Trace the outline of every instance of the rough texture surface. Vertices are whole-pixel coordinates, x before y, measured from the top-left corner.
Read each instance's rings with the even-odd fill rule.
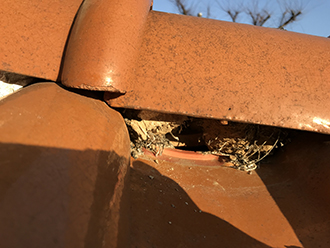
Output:
[[[107,93],[106,98],[111,106],[118,107],[153,110],[163,112],[189,115],[189,116],[213,118],[313,131],[325,133],[330,133],[330,119],[329,112],[323,106],[330,106],[330,43],[329,39],[273,29],[186,16],[175,15],[151,11],[149,14],[141,47],[135,69],[135,77],[121,85],[121,89],[128,92],[124,95],[111,100]]]
[[[58,76],[64,49],[73,20],[78,10],[82,0],[59,0],[55,1],[43,0],[19,1],[3,0],[1,3],[0,14],[1,18],[0,27],[0,35],[1,39],[0,48],[0,70],[12,72],[55,81]]]

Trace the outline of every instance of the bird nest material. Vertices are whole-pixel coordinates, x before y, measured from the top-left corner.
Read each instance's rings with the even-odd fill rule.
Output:
[[[172,131],[177,128],[181,128],[188,119],[188,117],[176,115],[171,115],[165,114],[149,111],[140,111],[135,117],[131,118],[124,118],[129,131],[131,140],[131,144],[132,156],[136,157],[142,153],[142,149],[144,148],[152,152],[157,156],[162,154],[164,148],[170,147],[174,148],[173,144],[165,135],[169,134],[176,140],[180,139],[173,135]],[[135,112],[130,111],[130,115]]]
[[[279,146],[283,146],[283,142],[284,132],[277,128],[265,126],[224,121],[220,120],[192,118],[186,116],[166,114],[149,111],[138,111],[126,110],[123,114],[129,131],[131,140],[132,156],[136,158],[143,153],[143,148],[153,152],[155,156],[161,155],[164,148],[168,147],[185,149],[189,147],[196,151],[193,146],[208,148],[202,152],[218,155],[224,160],[231,164],[231,167],[245,171],[252,171],[256,169],[261,161],[271,154],[274,149]],[[190,137],[194,137],[194,142]]]
[[[203,134],[204,140],[212,154],[216,154],[221,156],[225,156],[230,163],[232,163],[232,167],[245,171],[252,171],[256,169],[258,165],[258,163],[268,156],[278,145],[283,145],[283,141],[280,141],[282,132],[281,129],[272,127],[257,125],[239,123],[231,122],[226,125],[221,125],[221,121],[215,120],[203,120]]]

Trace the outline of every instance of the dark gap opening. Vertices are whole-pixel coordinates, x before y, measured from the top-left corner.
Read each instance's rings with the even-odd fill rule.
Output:
[[[6,83],[11,84],[16,84],[25,87],[32,84],[40,82],[47,82],[52,81],[41,78],[39,78],[31,76],[21,74],[5,71],[0,70],[0,80]]]
[[[131,140],[132,155],[143,154],[143,149],[149,150],[156,156],[161,155],[163,150],[167,148],[174,148],[179,150],[192,151],[202,153],[209,153],[220,156],[218,157],[232,163],[234,168],[249,171],[256,169],[260,162],[290,141],[289,134],[292,130],[268,126],[253,124],[234,122],[223,120],[191,117],[182,115],[168,114],[146,110],[116,109],[123,115],[130,134]]]

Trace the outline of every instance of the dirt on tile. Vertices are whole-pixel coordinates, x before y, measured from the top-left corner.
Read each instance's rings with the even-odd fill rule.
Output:
[[[163,149],[168,148],[173,148],[196,151],[218,155],[230,162],[232,167],[244,171],[251,171],[256,169],[261,161],[273,152],[275,148],[282,146],[287,142],[287,133],[280,128],[235,122],[231,122],[224,120],[193,118],[188,116],[168,114],[144,110],[139,111],[131,110],[126,110],[122,112],[130,134],[131,140],[132,156],[136,158],[143,153],[144,149],[151,151],[157,156],[162,154]]]

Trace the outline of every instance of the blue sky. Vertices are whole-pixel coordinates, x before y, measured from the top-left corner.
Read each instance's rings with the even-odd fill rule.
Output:
[[[302,33],[326,37],[330,35],[330,0],[264,0],[259,0],[260,7],[266,6],[268,10],[270,10],[273,15],[280,13],[280,9],[278,9],[278,2],[285,2],[302,6],[302,14],[297,21],[285,27],[287,30]],[[231,21],[227,15],[219,6],[216,0],[183,0],[188,4],[192,4],[197,11],[195,12],[202,12],[205,16],[206,12],[206,7],[209,3],[211,7],[212,18],[227,21]],[[174,13],[178,13],[178,12],[174,4],[169,0],[154,0],[153,10]],[[224,5],[229,2],[234,5],[240,3],[244,3],[249,6],[249,2],[253,2],[256,0],[226,0],[218,0]],[[272,17],[274,18],[269,20],[268,25],[269,26],[275,27],[278,18]],[[241,15],[241,18],[237,21],[244,23],[248,23],[248,19]]]

